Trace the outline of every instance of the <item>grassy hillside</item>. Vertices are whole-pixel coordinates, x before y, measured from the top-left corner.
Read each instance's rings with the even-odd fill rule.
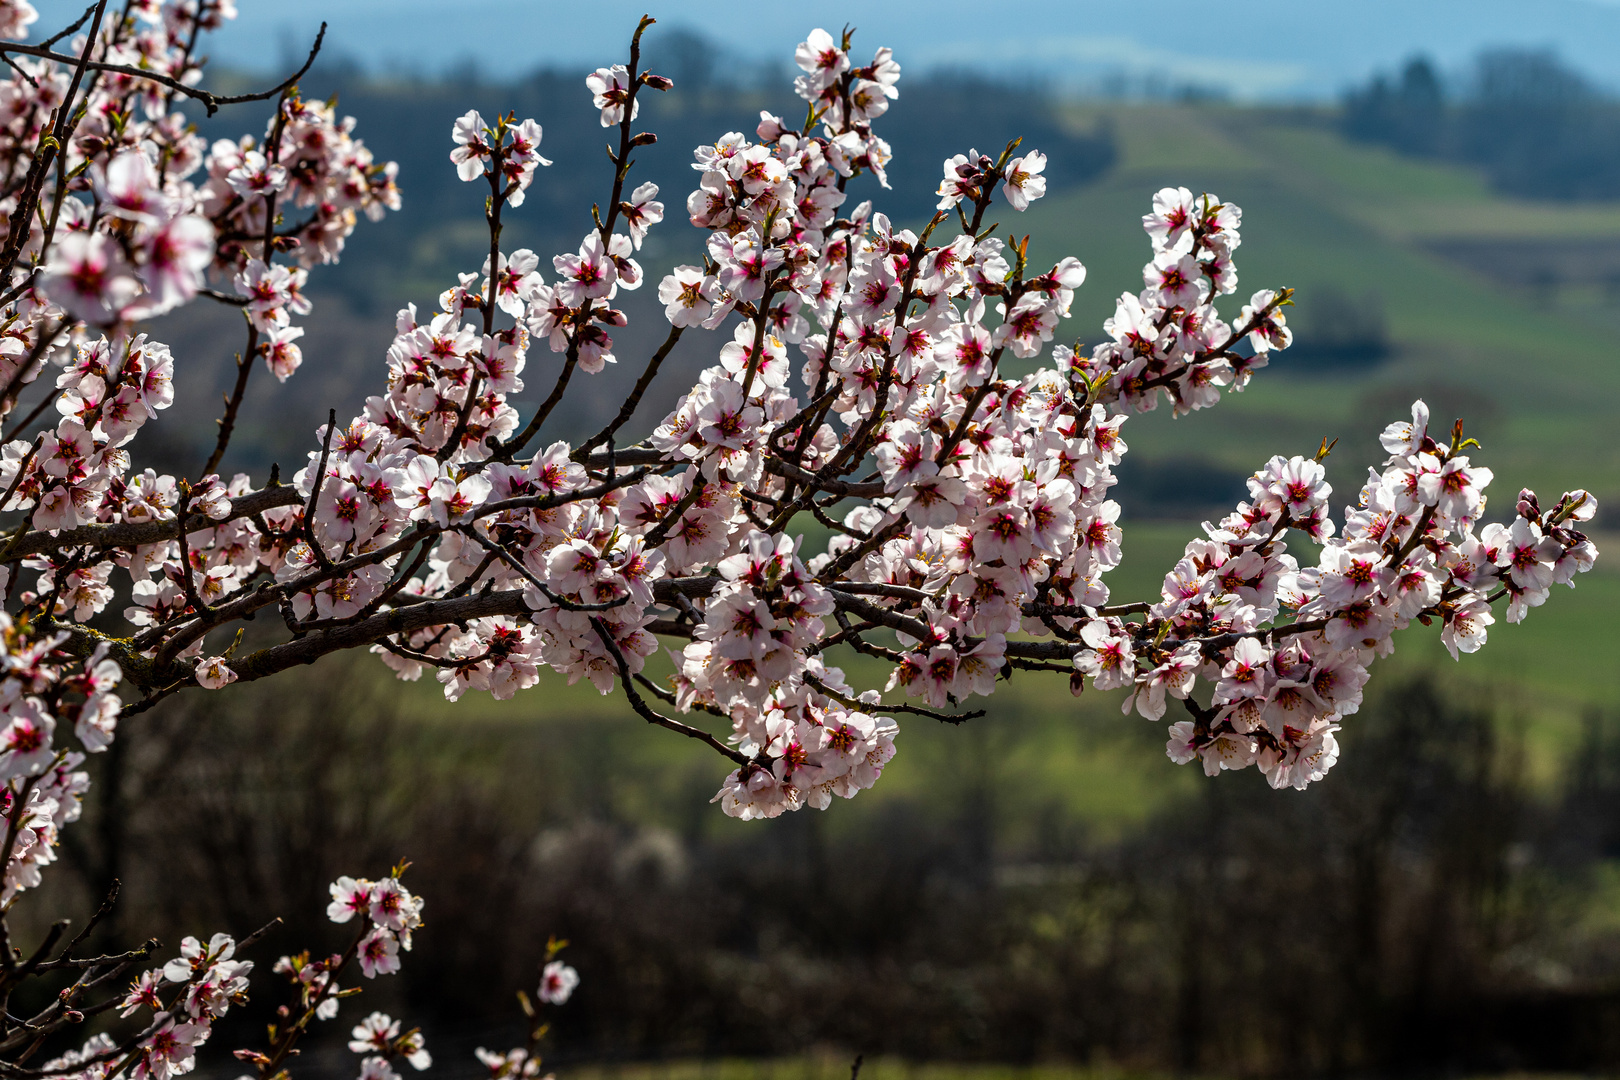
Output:
[[[1139,107],[1111,111],[1121,142],[1121,165],[1093,187],[1040,203],[1015,225],[1038,236],[1042,258],[1074,252],[1091,270],[1075,308],[1081,327],[1098,326],[1121,289],[1134,289],[1148,248],[1137,223],[1154,189],[1169,182],[1212,191],[1245,207],[1240,292],[1269,285],[1297,286],[1302,316],[1308,316],[1313,291],[1328,285],[1382,296],[1396,347],[1394,358],[1368,371],[1264,371],[1245,394],[1230,396],[1216,409],[1175,421],[1162,412],[1133,419],[1125,430],[1133,452],[1154,459],[1201,455],[1247,473],[1272,453],[1310,453],[1324,436],[1343,438],[1330,463],[1337,496],[1352,503],[1365,469],[1380,456],[1373,434],[1421,394],[1444,420],[1461,414],[1485,446],[1475,456],[1496,470],[1492,496],[1501,507],[1524,485],[1552,498],[1567,487],[1586,486],[1612,507],[1620,493],[1620,448],[1611,436],[1620,396],[1620,360],[1611,326],[1620,309],[1603,294],[1574,282],[1548,296],[1506,286],[1487,260],[1472,264],[1435,253],[1453,241],[1490,246],[1620,243],[1620,206],[1530,203],[1496,197],[1468,170],[1406,160],[1347,142],[1312,117],[1218,108]],[[1620,667],[1620,632],[1605,614],[1620,597],[1620,577],[1610,557],[1572,593],[1561,590],[1523,626],[1497,628],[1488,652],[1455,668],[1460,677],[1510,695],[1554,741],[1562,743],[1582,702],[1610,702]],[[1444,657],[1433,634],[1404,647],[1402,663]],[[1168,532],[1154,534],[1138,549],[1148,561],[1167,558]],[[1131,573],[1147,573],[1132,553]]]
[[[1436,241],[1620,239],[1620,206],[1525,204],[1487,195],[1477,177],[1461,170],[1400,160],[1387,152],[1355,146],[1308,119],[1238,110],[1140,108],[1117,115],[1122,165],[1097,185],[1040,204],[1012,226],[1037,235],[1042,256],[1076,253],[1090,266],[1090,279],[1075,303],[1080,327],[1098,326],[1121,289],[1136,289],[1148,246],[1136,223],[1157,186],[1173,182],[1216,193],[1245,207],[1240,292],[1278,283],[1297,287],[1302,315],[1309,312],[1313,291],[1328,286],[1381,295],[1400,354],[1374,371],[1267,375],[1248,392],[1206,415],[1173,425],[1155,416],[1134,423],[1151,431],[1152,450],[1206,453],[1248,470],[1259,453],[1314,447],[1321,435],[1346,435],[1335,461],[1347,478],[1369,459],[1365,435],[1396,416],[1367,414],[1369,405],[1399,398],[1397,391],[1428,392],[1439,414],[1449,398],[1489,402],[1481,436],[1501,487],[1582,485],[1620,492],[1620,451],[1605,438],[1608,418],[1620,398],[1620,371],[1610,325],[1618,309],[1591,297],[1554,297],[1554,304],[1495,283],[1488,265],[1466,265],[1434,253]]]

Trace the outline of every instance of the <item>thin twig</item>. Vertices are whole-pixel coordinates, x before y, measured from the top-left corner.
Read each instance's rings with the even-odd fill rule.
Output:
[[[211,117],[222,106],[267,100],[278,95],[295,84],[309,70],[322,46],[327,25],[323,20],[305,63],[294,74],[270,90],[237,95],[218,95],[186,85],[168,76],[149,70],[127,65],[85,60],[82,67],[92,70],[123,75],[155,82],[173,91],[201,102]],[[45,45],[35,46],[12,42],[0,43],[0,53],[20,53],[68,64],[79,62],[79,58],[56,53]],[[91,37],[93,41],[96,30],[92,28]],[[105,0],[98,7],[105,8]],[[66,100],[71,101],[72,90]]]
[[[317,472],[313,482],[312,491],[304,512],[303,529],[306,542],[318,564],[324,569],[330,569],[333,563],[322,547],[316,541],[313,525],[316,508],[320,496],[327,467],[332,437],[336,424],[336,410],[331,408],[325,434]]]
[[[591,622],[597,634],[617,665],[621,684],[632,707],[637,713],[650,722],[695,739],[706,744],[724,756],[742,766],[748,765],[753,760],[733,747],[729,747],[707,732],[661,715],[651,708],[635,689],[624,655],[617,642],[600,618],[592,617]]]

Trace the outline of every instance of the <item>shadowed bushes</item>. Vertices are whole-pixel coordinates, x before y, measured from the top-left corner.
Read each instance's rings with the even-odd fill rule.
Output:
[[[711,769],[676,778],[683,810],[663,821],[623,813],[610,790],[640,776],[585,722],[564,728],[392,717],[396,700],[362,667],[317,670],[296,699],[272,684],[193,698],[144,722],[121,766],[121,804],[98,835],[118,849],[74,853],[87,878],[125,877],[128,925],[160,926],[162,936],[287,918],[270,950],[325,941],[325,883],[351,867],[378,873],[405,854],[429,921],[401,977],[368,985],[360,1006],[404,1008],[425,1027],[442,1069],[458,1067],[472,1044],[496,1039],[514,988],[530,983],[549,933],[565,937],[586,980],[556,1029],[564,1056],[775,1055],[825,1048],[926,1058],[1116,1060],[1150,1066],[1265,1073],[1358,1069],[1587,1068],[1616,1064],[1620,953],[1613,931],[1578,931],[1620,836],[1620,741],[1595,717],[1568,796],[1553,803],[1526,788],[1517,738],[1485,710],[1458,704],[1425,679],[1391,687],[1346,725],[1344,758],[1329,780],[1306,793],[1270,791],[1249,772],[1198,784],[1193,795],[1115,841],[1088,840],[1083,823],[1044,822],[1014,842],[995,793],[966,782],[954,816],[897,796],[745,826],[713,819]],[[997,736],[981,752],[1007,752]]]

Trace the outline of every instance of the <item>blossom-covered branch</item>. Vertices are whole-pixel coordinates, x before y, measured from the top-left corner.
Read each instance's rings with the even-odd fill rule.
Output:
[[[337,258],[355,225],[400,204],[393,165],[374,162],[347,121],[284,84],[264,135],[202,147],[175,111],[201,29],[227,14],[222,4],[145,5],[101,21],[57,59],[18,50],[12,93],[35,104],[8,128],[16,204],[40,207],[9,226],[21,241],[0,355],[6,410],[46,371],[58,371],[36,410],[58,417],[37,439],[20,423],[0,453],[5,511],[21,515],[0,543],[0,569],[22,650],[42,641],[63,673],[86,663],[135,686],[139,700],[95,707],[101,728],[182,688],[262,678],[346,649],[368,648],[407,680],[432,672],[452,700],[473,689],[508,698],[545,677],[585,678],[654,724],[708,743],[734,766],[716,798],[726,812],[751,818],[829,802],[872,785],[894,752],[898,714],[960,722],[967,702],[1022,670],[1067,672],[1070,686],[1126,690],[1125,707],[1157,721],[1178,698],[1190,717],[1170,725],[1169,755],[1214,770],[1256,764],[1276,786],[1301,786],[1327,772],[1370,666],[1408,622],[1436,623],[1453,653],[1477,649],[1500,604],[1513,622],[1596,559],[1579,527],[1596,509],[1586,492],[1567,493],[1547,509],[1525,491],[1507,521],[1487,520],[1482,469],[1460,427],[1432,433],[1423,403],[1383,435],[1387,460],[1337,524],[1319,455],[1271,459],[1250,479],[1250,498],[1188,545],[1157,597],[1115,599],[1107,579],[1122,557],[1115,486],[1127,416],[1167,403],[1179,415],[1218,404],[1291,343],[1286,287],[1233,301],[1242,212],[1212,194],[1164,188],[1143,220],[1152,257],[1088,353],[1059,335],[1087,271],[1077,257],[1039,266],[994,220],[1044,197],[1047,160],[1013,133],[997,153],[968,148],[943,163],[935,216],[915,232],[849,194],[857,176],[886,189],[890,148],[878,132],[901,76],[888,48],[859,63],[849,37],[813,31],[796,51],[801,126],[773,114],[696,149],[685,215],[702,240],[656,287],[670,328],[610,424],[577,447],[548,430],[575,383],[616,364],[617,297],[646,283],[639,249],[666,213],[656,185],[635,182],[633,153],[657,142],[638,125],[643,96],[672,84],[641,65],[642,19],[625,63],[595,70],[584,87],[612,136],[600,202],[581,212],[577,251],[503,250],[503,228],[544,174],[540,121],[467,112],[450,131],[450,166],[483,191],[489,254],[441,294],[433,314],[401,309],[378,389],[361,414],[314,430],[307,463],[285,482],[218,475],[259,359],[281,380],[299,368],[307,272]],[[141,321],[201,295],[241,307],[247,337],[213,454],[195,479],[136,470],[140,425],[173,400],[170,351],[140,332]],[[717,330],[714,361],[640,438],[623,435],[683,335]],[[836,664],[841,649],[879,660],[887,677],[857,687]],[[273,608],[287,633],[241,645],[241,623]],[[41,136],[73,94],[86,104],[71,134]],[[547,392],[526,419],[514,403],[533,367]],[[1288,548],[1291,531],[1321,547],[1302,561]],[[89,620],[121,604],[127,631]],[[673,674],[653,673],[662,640]],[[138,57],[163,78],[129,74]]]

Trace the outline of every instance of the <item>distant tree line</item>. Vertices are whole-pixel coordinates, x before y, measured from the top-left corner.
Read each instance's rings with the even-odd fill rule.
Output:
[[[489,117],[509,111],[538,119],[545,130],[540,152],[559,162],[602,160],[602,169],[550,168],[537,180],[521,213],[510,215],[502,246],[533,248],[548,268],[551,254],[574,250],[591,223],[583,209],[604,198],[604,132],[583,88],[587,67],[543,68],[512,82],[490,82],[471,66],[442,77],[379,76],[352,62],[321,62],[301,84],[309,97],[337,96],[340,112],[355,117],[377,159],[398,161],[404,210],[367,231],[366,240],[322,276],[322,287],[345,294],[357,310],[391,317],[402,287],[422,286],[418,302],[428,302],[452,272],[476,270],[487,253],[481,193],[460,182],[448,159],[451,125],[470,107]],[[1050,193],[1095,180],[1117,160],[1116,135],[1106,122],[1080,129],[1062,113],[1061,102],[1039,85],[1015,84],[964,71],[906,72],[907,90],[882,119],[881,130],[894,154],[881,204],[917,227],[933,214],[944,160],[973,147],[995,156],[1013,134],[1047,155]],[[678,29],[648,33],[643,63],[674,78],[674,90],[645,99],[641,112],[660,139],[636,152],[637,178],[656,182],[671,219],[679,220],[700,176],[692,170],[692,149],[730,130],[754,137],[762,109],[778,115],[791,127],[804,124],[804,108],[773,67],[735,58],[695,32]],[[652,268],[701,260],[700,236],[678,226],[655,234],[643,262]],[[865,176],[851,182],[849,208],[881,194],[877,181]],[[200,116],[199,128],[210,140],[235,131]]]
[[[1398,75],[1380,74],[1345,95],[1340,123],[1345,134],[1353,139],[1385,145],[1405,154],[1462,162],[1481,168],[1496,191],[1523,197],[1570,200],[1620,198],[1620,100],[1564,64],[1553,52],[1542,50],[1503,49],[1481,53],[1468,75],[1448,86],[1429,57],[1417,56],[1408,61]]]
[[[593,714],[536,726],[405,715],[358,668],[340,664],[311,671],[297,696],[266,683],[244,688],[227,719],[200,699],[178,699],[144,716],[125,756],[101,762],[89,825],[65,854],[88,898],[114,877],[124,881],[123,922],[174,940],[199,926],[289,921],[268,943],[322,941],[325,883],[338,867],[415,860],[430,919],[397,983],[371,985],[345,1016],[408,1006],[445,1063],[510,1034],[487,1025],[557,933],[587,980],[555,1028],[556,1062],[838,1052],[1007,1061],[1113,1061],[1140,1068],[1248,1076],[1443,1074],[1485,1070],[1611,1070],[1620,1065],[1620,934],[1605,916],[1620,850],[1620,724],[1596,712],[1558,770],[1572,782],[1549,794],[1526,775],[1523,738],[1499,716],[1422,677],[1385,687],[1345,726],[1346,758],[1310,796],[1272,792],[1253,774],[1196,779],[1189,792],[1116,837],[1095,836],[1061,804],[1013,810],[1024,728],[1041,702],[1005,707],[964,731],[953,813],[903,794],[872,808],[714,828],[703,768],[674,762],[627,774],[610,768],[638,739]],[[616,787],[646,781],[682,792],[653,828]],[[1115,717],[1124,736],[1157,745],[1162,729]],[[348,1031],[343,1022],[316,1033],[315,1062]],[[256,1003],[227,1018],[243,1030],[270,1018]]]

